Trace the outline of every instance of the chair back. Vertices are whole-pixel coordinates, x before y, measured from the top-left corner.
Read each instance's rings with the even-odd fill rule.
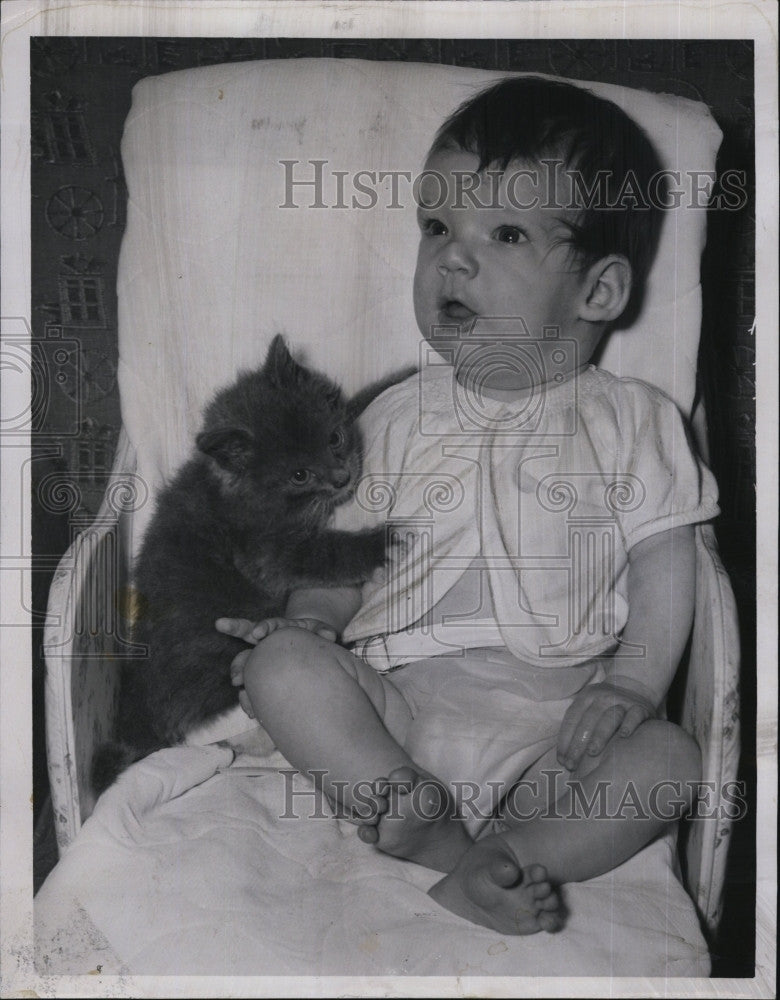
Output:
[[[353,391],[395,369],[420,362],[421,339],[413,314],[412,285],[418,238],[412,191],[437,128],[462,101],[507,74],[440,65],[319,59],[239,63],[187,70],[143,80],[136,86],[121,148],[130,197],[127,228],[122,246],[119,275],[120,385],[124,428],[138,455],[138,471],[153,491],[188,455],[206,401],[241,369],[260,364],[272,335],[282,331],[305,358]],[[630,326],[612,333],[600,363],[616,373],[644,378],[667,392],[689,416],[693,404],[701,317],[699,266],[705,239],[705,209],[693,208],[706,173],[712,174],[721,134],[705,106],[682,98],[596,83],[581,84],[624,108],[646,131],[681,194],[679,207],[665,212],[661,240],[640,312]],[[148,520],[151,504],[137,513],[140,529]]]

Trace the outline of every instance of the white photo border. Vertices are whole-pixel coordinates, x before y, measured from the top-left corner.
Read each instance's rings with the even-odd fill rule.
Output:
[[[211,3],[206,0],[122,0],[118,2],[6,0],[2,8],[2,47],[0,51],[0,99],[2,110],[2,332],[15,334],[30,321],[30,151],[29,38],[42,35],[253,37],[456,37],[754,39],[755,51],[756,139],[757,402],[758,602],[757,820],[758,840],[756,979],[746,980],[416,978],[173,977],[39,976],[34,966],[32,908],[32,731],[31,694],[30,575],[22,561],[1,564],[0,589],[5,627],[0,630],[0,868],[1,995],[6,996],[272,996],[351,995],[380,996],[536,995],[541,996],[772,996],[775,984],[776,864],[778,375],[777,10],[773,0],[696,3],[655,1],[635,2],[525,0],[357,3],[300,1]],[[0,553],[17,550],[23,527],[22,510],[30,504],[29,441],[3,445],[0,456],[2,528]],[[2,416],[25,413],[31,401],[3,377]]]

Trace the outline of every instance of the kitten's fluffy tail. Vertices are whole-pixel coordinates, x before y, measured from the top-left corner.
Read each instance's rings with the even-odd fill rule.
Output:
[[[91,776],[92,789],[97,797],[113,784],[120,774],[132,764],[146,756],[156,748],[150,747],[142,749],[122,742],[112,741],[99,746],[92,761]]]
[[[418,370],[413,366],[398,370],[383,378],[373,382],[355,394],[348,402],[348,414],[353,419],[358,418],[371,402],[389,388],[411,377]]]

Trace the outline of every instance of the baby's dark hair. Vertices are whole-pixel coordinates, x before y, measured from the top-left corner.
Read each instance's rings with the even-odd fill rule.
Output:
[[[632,301],[639,298],[657,246],[661,220],[658,185],[661,164],[649,139],[638,125],[616,105],[579,86],[539,77],[528,76],[503,79],[465,102],[441,126],[431,148],[431,154],[450,149],[464,150],[479,157],[479,170],[494,169],[505,171],[511,161],[539,165],[544,161],[558,161],[564,171],[577,176],[580,187],[578,220],[567,223],[572,230],[571,247],[583,268],[608,254],[623,254],[631,264],[633,276]]]

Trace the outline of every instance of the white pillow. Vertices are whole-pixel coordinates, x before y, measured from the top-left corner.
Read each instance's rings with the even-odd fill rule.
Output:
[[[368,201],[351,180],[358,170],[419,172],[436,129],[459,103],[492,81],[510,74],[438,65],[323,59],[239,63],[187,70],[143,80],[136,86],[121,148],[130,197],[119,271],[120,384],[124,427],[138,451],[139,472],[153,488],[187,456],[206,400],[240,368],[258,365],[274,332],[281,331],[314,363],[354,390],[388,371],[419,360],[420,337],[413,315],[411,287],[418,239],[410,184],[399,180],[399,207],[393,208],[389,182],[377,183],[377,208],[339,208],[335,171],[346,171],[342,202]],[[701,314],[699,263],[705,237],[705,210],[691,208],[688,196],[679,209],[666,213],[662,237],[641,313],[631,328],[613,334],[601,361],[604,367],[656,383],[689,414],[693,399]],[[624,108],[650,134],[665,168],[686,171],[712,171],[721,135],[705,106],[685,99],[590,82],[584,85]],[[314,188],[286,183],[316,176],[311,160],[324,160],[322,201],[330,207],[312,208]]]

